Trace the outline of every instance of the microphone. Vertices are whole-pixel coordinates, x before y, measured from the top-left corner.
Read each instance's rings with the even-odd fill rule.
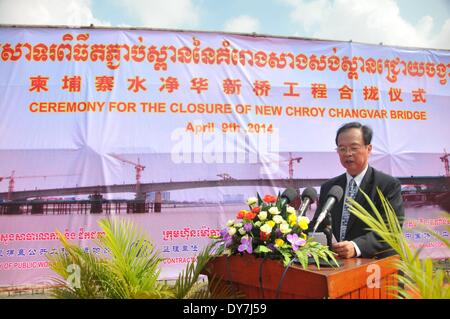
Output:
[[[322,210],[319,215],[313,229],[313,232],[315,232],[317,228],[322,222],[325,218],[334,205],[336,203],[340,201],[344,193],[343,188],[337,185],[334,185],[330,190],[327,196],[327,198],[326,202],[322,208]]]
[[[281,203],[283,207],[285,204],[289,204],[296,200],[297,197],[298,199],[298,194],[296,190],[291,188],[287,188],[281,195]]]
[[[301,217],[312,203],[317,199],[317,192],[314,188],[310,187],[307,187],[303,192],[301,198],[302,198],[302,202],[301,206],[299,210],[299,216]]]

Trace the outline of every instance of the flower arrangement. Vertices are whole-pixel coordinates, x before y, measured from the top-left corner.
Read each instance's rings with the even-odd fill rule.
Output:
[[[328,246],[321,245],[312,238],[307,236],[307,230],[309,226],[309,219],[304,216],[297,216],[295,208],[286,204],[280,196],[267,195],[262,198],[257,193],[257,197],[251,197],[247,199],[248,210],[244,209],[238,212],[236,218],[227,222],[226,226],[217,238],[223,243],[223,253],[227,255],[242,254],[251,254],[259,256],[269,255],[272,258],[277,258],[282,259],[285,266],[289,265],[293,259],[297,259],[304,269],[307,267],[309,258],[313,258],[317,266],[320,267],[319,259],[325,260],[328,264],[332,265],[331,260],[337,265],[333,252],[329,250]]]

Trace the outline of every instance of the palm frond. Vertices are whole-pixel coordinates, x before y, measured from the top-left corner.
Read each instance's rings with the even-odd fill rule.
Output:
[[[159,266],[162,260],[153,243],[148,240],[141,229],[134,225],[132,221],[116,219],[112,220],[103,219],[98,223],[106,235],[98,240],[100,246],[109,248],[112,256],[108,263],[109,270],[114,275],[115,279],[111,286],[112,298],[133,298],[138,295],[142,295],[143,291],[157,290],[160,271]]]
[[[398,275],[398,280],[401,286],[397,287],[399,298],[450,298],[449,276],[445,271],[441,270],[435,271],[433,260],[428,258],[424,259],[419,259],[420,250],[416,251],[412,250],[403,234],[402,228],[393,208],[379,189],[377,189],[385,214],[385,218],[381,215],[367,194],[360,190],[363,194],[373,211],[373,216],[367,210],[354,200],[350,199],[350,206],[349,211],[364,222],[369,228],[379,235],[381,239],[394,249],[401,258],[396,264],[400,272]],[[449,241],[432,230],[427,230],[446,244],[450,248]]]
[[[203,285],[199,285],[198,282],[199,277],[202,271],[210,260],[216,255],[220,253],[214,250],[217,248],[218,242],[216,241],[207,245],[200,253],[197,257],[195,262],[190,262],[186,267],[179,275],[177,280],[174,286],[175,294],[175,298],[181,299],[186,298],[194,298],[194,296],[200,296],[203,298],[208,295],[203,293],[204,289]]]
[[[98,274],[103,268],[104,262],[94,255],[84,251],[84,250],[77,246],[69,243],[61,232],[57,231],[60,240],[64,247],[65,251],[60,251],[56,253],[47,255],[50,268],[61,277],[53,278],[53,280],[59,287],[59,293],[66,296],[70,296],[70,298],[100,298],[101,294],[99,289],[101,278]],[[77,279],[77,286],[74,286],[73,283],[67,281],[68,278],[73,275],[69,270],[75,270],[75,266],[79,276]],[[59,294],[55,292],[54,295]]]
[[[62,234],[58,232],[60,240],[66,252],[46,256],[49,260],[51,269],[62,278],[54,278],[55,282],[63,287],[55,291],[55,297],[92,298],[134,298],[142,296],[151,296],[162,297],[170,295],[167,288],[157,283],[160,272],[159,265],[162,260],[152,243],[146,239],[142,231],[129,221],[116,219],[114,220],[100,220],[99,224],[106,236],[96,240],[100,247],[108,249],[111,253],[111,258],[100,258],[91,253],[85,251],[76,245],[70,244]],[[70,274],[67,269],[69,265],[78,265],[80,274],[79,287],[73,287],[66,282]]]
[[[213,256],[221,253],[220,248],[216,247],[217,242],[210,243],[197,257],[197,261],[188,264],[173,286],[159,280],[161,270],[160,265],[163,259],[153,243],[147,239],[143,231],[135,225],[132,221],[123,219],[103,219],[98,222],[105,235],[96,240],[96,244],[110,252],[110,258],[99,257],[92,253],[86,251],[76,245],[69,243],[61,232],[57,232],[65,251],[51,255],[47,255],[51,269],[59,276],[52,278],[53,283],[59,287],[52,291],[52,295],[56,298],[171,298],[223,298],[230,297],[231,293],[228,289],[217,284],[214,279],[209,283],[199,281],[200,273]],[[76,265],[80,275],[76,285],[71,284],[68,279],[71,275],[69,265]]]

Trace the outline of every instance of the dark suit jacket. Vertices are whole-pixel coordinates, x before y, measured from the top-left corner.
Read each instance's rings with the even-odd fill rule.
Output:
[[[360,188],[368,195],[375,205],[382,216],[385,217],[385,213],[376,189],[378,187],[394,209],[401,224],[404,218],[404,213],[403,202],[401,194],[401,185],[399,181],[391,176],[385,174],[369,166],[367,171],[361,183]],[[354,241],[362,253],[360,257],[369,258],[375,257],[380,258],[394,254],[394,251],[376,235],[373,231],[367,230],[368,226],[352,214],[350,214],[346,234],[344,240]],[[340,201],[335,205],[331,211],[331,219],[332,231],[337,240],[339,239],[342,211],[345,198],[346,181],[346,173],[326,181],[321,187],[318,207],[312,222],[310,224],[314,225],[323,205],[325,204],[327,194],[333,185],[338,185],[342,187],[344,191],[344,195]],[[369,213],[373,214],[372,210],[361,192],[358,191],[355,200],[363,206]]]

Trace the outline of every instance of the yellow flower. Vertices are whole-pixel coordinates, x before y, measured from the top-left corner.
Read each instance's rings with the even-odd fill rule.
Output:
[[[275,246],[278,247],[282,247],[284,245],[284,241],[281,239],[279,238],[275,240]]]
[[[303,230],[307,230],[308,229],[308,225],[310,221],[308,217],[304,216],[303,216],[298,219],[298,223],[299,227]]]
[[[306,240],[307,239],[307,235],[305,233],[301,233],[300,236],[300,238]]]
[[[275,222],[271,220],[270,219],[267,223],[266,221],[267,226],[268,224],[270,228],[273,228],[275,226]]]
[[[293,214],[289,214],[288,217],[288,221],[290,225],[290,226],[294,226],[296,224],[297,220],[297,215],[296,217],[295,213]]]

